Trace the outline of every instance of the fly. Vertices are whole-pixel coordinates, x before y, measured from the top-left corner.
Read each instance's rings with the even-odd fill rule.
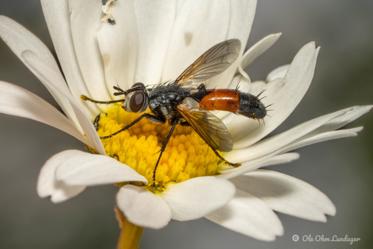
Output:
[[[267,112],[265,107],[258,97],[251,94],[242,92],[237,89],[207,89],[204,83],[209,79],[225,71],[238,57],[240,52],[241,44],[238,39],[230,39],[222,42],[212,47],[204,53],[192,64],[174,81],[163,83],[153,86],[146,86],[142,83],[135,83],[129,90],[124,90],[116,86],[114,88],[114,96],[123,96],[122,99],[106,101],[101,101],[95,100],[83,95],[81,96],[82,100],[89,101],[100,104],[123,103],[122,107],[128,112],[143,113],[137,118],[122,128],[115,132],[106,136],[101,137],[101,139],[108,139],[130,128],[145,118],[158,123],[169,123],[171,127],[167,135],[161,145],[161,149],[153,173],[153,181],[155,183],[157,167],[171,137],[177,125],[191,126],[208,145],[220,159],[232,166],[238,166],[227,161],[220,155],[218,151],[225,152],[231,151],[233,147],[233,140],[231,135],[222,120],[209,111],[215,110],[226,111],[244,116],[250,118],[259,120],[264,118]],[[149,107],[151,113],[144,113]]]

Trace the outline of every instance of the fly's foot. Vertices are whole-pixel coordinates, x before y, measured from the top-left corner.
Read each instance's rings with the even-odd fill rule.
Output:
[[[93,124],[96,130],[97,132],[99,128],[99,123],[101,116],[101,114],[98,114],[95,118]]]
[[[239,163],[232,163],[228,161],[221,155],[220,154],[219,152],[214,149],[213,150],[214,152],[219,158],[221,160],[227,165],[235,168],[241,166],[241,164]]]
[[[149,185],[148,186],[148,190],[154,193],[161,193],[165,190],[165,186],[162,182],[154,181]]]
[[[225,160],[224,161],[225,163],[230,166],[235,168],[241,166],[241,163],[232,163]]]

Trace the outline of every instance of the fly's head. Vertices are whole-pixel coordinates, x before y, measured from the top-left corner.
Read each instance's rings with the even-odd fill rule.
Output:
[[[125,99],[123,103],[123,107],[126,111],[131,112],[142,112],[146,110],[148,106],[148,101],[149,103],[147,89],[143,83],[138,82],[134,84],[131,88],[125,91],[124,91],[118,87],[114,87],[117,92],[113,94],[117,96],[120,95],[125,95]]]

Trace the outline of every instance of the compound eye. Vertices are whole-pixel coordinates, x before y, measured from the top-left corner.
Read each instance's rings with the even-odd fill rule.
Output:
[[[128,97],[128,101],[125,102],[125,108],[127,111],[136,112],[141,112],[145,110],[147,106],[147,97],[144,92],[140,91],[136,91],[132,93],[131,92],[130,96],[126,96]]]
[[[145,89],[145,87],[143,83],[139,82],[138,82],[134,84],[133,84],[131,88],[138,88]]]

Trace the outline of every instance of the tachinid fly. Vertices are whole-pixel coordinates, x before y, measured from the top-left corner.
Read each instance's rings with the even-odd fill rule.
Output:
[[[204,83],[209,79],[225,71],[239,56],[241,45],[239,39],[232,39],[220,43],[212,47],[203,54],[191,65],[174,81],[163,83],[157,85],[147,86],[142,83],[135,83],[129,90],[123,90],[118,87],[114,87],[115,91],[114,96],[125,96],[120,100],[100,101],[94,100],[85,96],[80,96],[84,100],[100,104],[107,104],[123,102],[123,108],[129,112],[136,112],[140,113],[149,108],[152,113],[144,113],[132,122],[114,133],[100,138],[108,139],[117,134],[130,128],[144,118],[150,119],[152,121],[162,123],[169,122],[171,127],[161,147],[160,155],[158,157],[153,174],[153,181],[155,182],[157,167],[164,151],[177,125],[182,125],[191,126],[210,147],[218,157],[234,167],[236,165],[228,162],[220,155],[218,151],[226,152],[232,150],[233,144],[233,138],[224,124],[220,119],[210,112],[214,110],[226,111],[238,114],[254,119],[263,119],[266,115],[266,108],[257,96],[247,93],[242,92],[237,89],[208,89]]]

